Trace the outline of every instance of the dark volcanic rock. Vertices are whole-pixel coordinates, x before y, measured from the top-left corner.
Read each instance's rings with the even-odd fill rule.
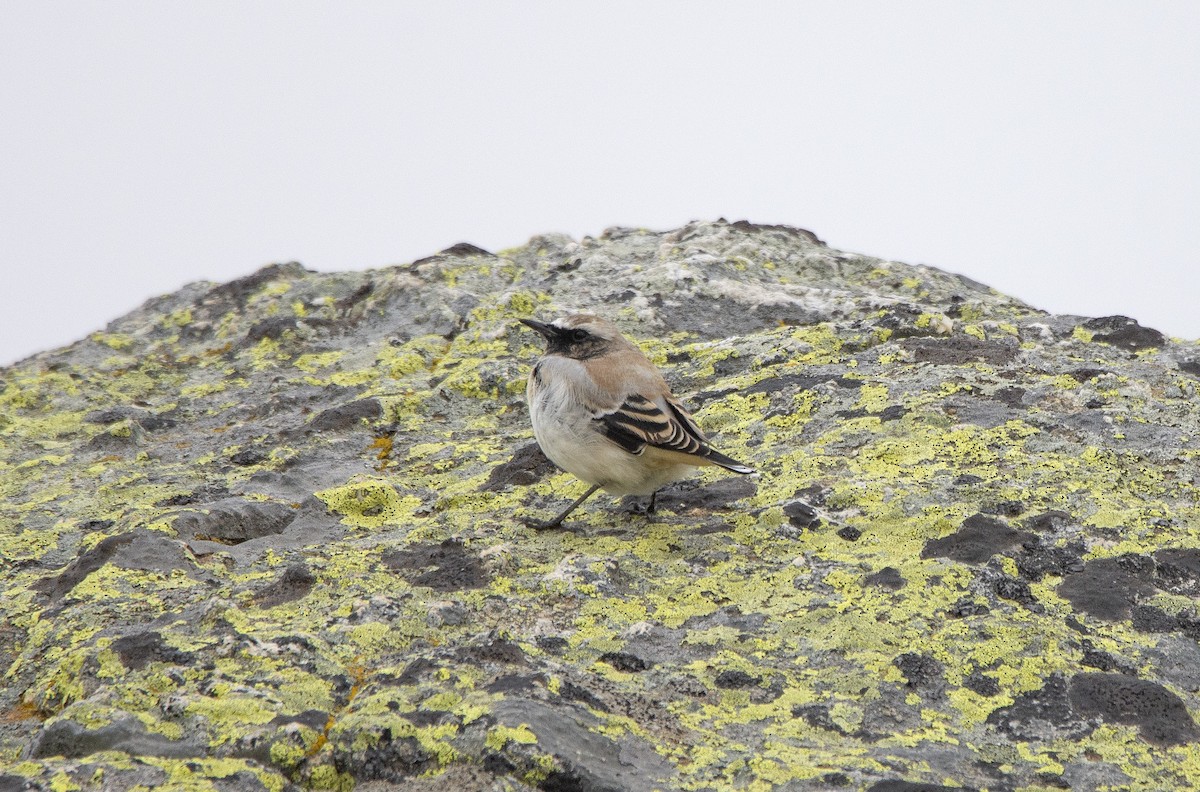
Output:
[[[363,425],[366,422],[379,420],[383,415],[382,403],[376,398],[366,398],[329,408],[316,415],[307,427],[312,430],[324,432],[331,431],[340,431]]]
[[[480,490],[487,491],[499,491],[511,486],[527,486],[536,482],[555,471],[555,465],[544,455],[536,442],[525,444],[516,450],[511,459],[493,468]]]
[[[1103,558],[1087,562],[1082,572],[1066,577],[1058,589],[1059,595],[1070,601],[1075,608],[1099,619],[1114,620],[1129,618],[1132,606],[1139,598],[1153,594],[1156,590],[1153,581],[1153,561],[1149,559],[1133,564],[1118,558]]]
[[[47,726],[39,736],[31,751],[34,758],[51,757],[78,758],[104,751],[118,751],[130,754],[160,757],[195,757],[203,755],[205,748],[202,742],[195,738],[199,735],[181,740],[170,740],[161,735],[148,733],[143,725],[134,718],[126,718],[110,724],[88,729],[70,720],[59,720]]]
[[[986,721],[1019,740],[1043,739],[1047,737],[1074,739],[1090,733],[1096,728],[1085,716],[1072,707],[1071,695],[1067,680],[1061,675],[1057,674],[1050,677],[1043,688],[1016,696],[1012,704],[993,711]]]
[[[893,591],[897,591],[903,588],[907,582],[897,568],[891,567],[886,567],[868,576],[863,580],[866,584]]]
[[[446,592],[483,587],[488,582],[489,577],[476,555],[467,550],[462,542],[450,538],[439,543],[418,544],[401,550],[388,551],[382,558],[384,564],[395,571],[408,573],[412,585],[429,587],[437,591]]]
[[[957,786],[947,786],[929,783],[913,782],[902,780],[884,780],[876,783],[868,788],[868,792],[973,792],[972,788]]]
[[[1097,720],[1137,727],[1141,737],[1149,743],[1162,746],[1195,742],[1200,734],[1185,705],[1177,696],[1156,683],[1123,674],[1080,673],[1067,680],[1056,674],[1041,690],[1022,695],[1010,706],[993,713],[987,721],[1020,739],[1040,737],[1050,730],[1068,736],[1091,732]]]
[[[690,486],[686,483],[670,485],[659,492],[656,499],[656,507],[678,512],[686,509],[717,510],[727,509],[735,502],[752,497],[757,491],[756,482],[751,478],[743,476],[723,478],[701,487]]]
[[[1121,316],[1111,316],[1087,320],[1083,326],[1094,333],[1093,340],[1109,344],[1133,351],[1149,348],[1158,348],[1164,345],[1166,338],[1158,331],[1140,326],[1136,320]]]
[[[191,653],[180,651],[165,643],[160,632],[147,631],[118,638],[112,642],[111,647],[118,655],[123,665],[132,670],[140,670],[151,662],[163,662],[178,665],[187,664],[194,657]]]
[[[1070,697],[1073,708],[1085,716],[1096,716],[1103,720],[1137,727],[1141,738],[1154,745],[1165,746],[1196,742],[1200,734],[1185,704],[1177,696],[1156,683],[1121,674],[1084,673],[1074,676],[1070,686]]]
[[[943,685],[943,678],[944,668],[941,663],[932,657],[912,652],[901,655],[894,660],[893,664],[905,678],[908,687],[913,688],[939,690]]]
[[[198,506],[196,511],[183,512],[174,519],[173,527],[181,537],[216,542],[223,544],[234,544],[283,532],[296,516],[296,509],[286,504],[232,498]]]
[[[1177,548],[1157,551],[1153,554],[1156,562],[1155,581],[1157,586],[1174,594],[1193,597],[1200,595],[1200,548]]]
[[[982,341],[971,336],[954,336],[946,339],[928,338],[908,339],[900,343],[909,350],[916,362],[944,365],[960,365],[972,362],[979,362],[1005,366],[1016,358],[1017,349],[1015,345],[1005,342]]]
[[[258,606],[264,608],[270,608],[302,598],[311,591],[317,579],[302,561],[288,566],[280,578],[262,589],[255,594],[255,601]]]
[[[71,593],[84,579],[108,563],[127,569],[168,574],[174,572],[191,572],[197,568],[183,545],[162,533],[140,529],[105,538],[83,553],[58,574],[33,583],[30,588],[49,596],[52,601],[56,601]]]
[[[802,529],[817,527],[820,523],[819,511],[811,505],[803,501],[795,501],[784,506],[783,511],[791,526]]]
[[[360,750],[341,750],[334,753],[334,764],[341,771],[361,782],[372,781],[382,781],[398,785],[405,780],[437,767],[437,758],[423,747],[415,737],[395,737],[390,730],[385,729],[374,744]]]
[[[923,558],[943,557],[967,563],[983,563],[996,554],[1011,550],[1030,538],[1028,534],[1013,529],[999,520],[978,514],[964,521],[959,531],[944,538],[928,540],[921,554]]]
[[[653,665],[637,655],[628,652],[618,651],[603,653],[599,659],[611,665],[618,670],[626,672],[637,673],[648,669]]]
[[[725,670],[718,674],[714,680],[714,684],[718,687],[725,688],[740,688],[749,687],[757,684],[763,680],[760,676],[753,676],[741,670]]]

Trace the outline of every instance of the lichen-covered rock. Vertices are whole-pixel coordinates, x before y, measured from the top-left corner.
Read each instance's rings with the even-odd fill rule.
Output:
[[[323,275],[286,263],[225,285],[197,284],[153,301],[85,340],[0,370],[0,789],[474,789],[1166,789],[1200,784],[1200,471],[1199,348],[1118,317],[1051,316],[957,275],[832,250],[801,229],[716,221],[662,233],[620,228],[581,242],[552,234],[496,255],[465,244],[402,267]],[[523,519],[549,515],[585,489],[537,453],[523,402],[524,380],[539,343],[514,320],[583,310],[606,315],[639,342],[720,447],[761,471],[749,480],[707,471],[660,492],[655,514],[599,495],[571,518],[576,531],[533,532]]]

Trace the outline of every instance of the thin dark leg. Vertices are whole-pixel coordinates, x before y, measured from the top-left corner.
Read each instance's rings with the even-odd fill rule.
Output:
[[[656,510],[656,501],[657,489],[650,495],[650,501],[648,507],[646,511],[647,514],[654,514]]]
[[[560,527],[564,519],[576,508],[580,505],[599,489],[599,485],[592,485],[586,492],[552,520],[544,523],[532,520],[526,521],[526,524],[533,528],[540,530],[552,529]]]

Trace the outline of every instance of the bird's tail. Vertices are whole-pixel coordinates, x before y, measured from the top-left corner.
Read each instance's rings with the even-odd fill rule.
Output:
[[[745,465],[711,448],[707,448],[704,458],[711,463],[736,473],[743,474],[751,474],[756,472],[755,469]]]

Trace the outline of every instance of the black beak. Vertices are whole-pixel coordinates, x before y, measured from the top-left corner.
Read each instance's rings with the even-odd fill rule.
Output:
[[[549,324],[530,319],[520,319],[519,321],[537,332],[544,337],[547,341],[551,341],[558,333],[558,329]]]

